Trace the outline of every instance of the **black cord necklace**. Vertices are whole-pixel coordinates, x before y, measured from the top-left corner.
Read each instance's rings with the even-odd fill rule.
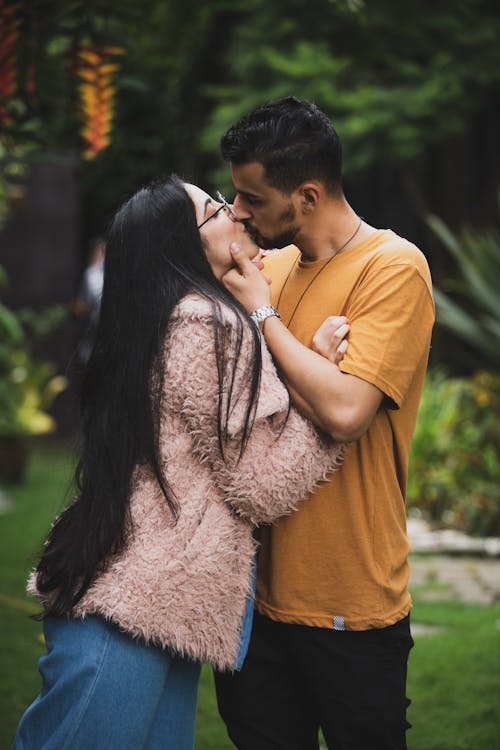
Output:
[[[349,238],[321,267],[306,286],[302,292],[294,308],[286,326],[288,329],[303,298],[310,287],[321,273],[330,263],[355,237],[361,228],[363,218],[359,217],[359,222],[355,231]],[[276,307],[279,311],[279,306],[283,292],[287,283],[301,256],[300,251],[298,255],[295,259],[287,275],[280,291],[276,305]]]

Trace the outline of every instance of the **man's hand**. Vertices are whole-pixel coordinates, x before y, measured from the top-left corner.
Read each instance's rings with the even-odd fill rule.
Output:
[[[271,303],[270,281],[259,269],[259,260],[255,263],[247,258],[236,243],[232,243],[230,250],[236,266],[223,275],[222,282],[228,291],[244,306],[248,313],[252,312]]]
[[[315,336],[317,351],[313,351],[300,343],[276,316],[267,318],[263,331],[266,342],[285,378],[296,406],[303,415],[338,441],[351,442],[362,436],[371,422],[381,403],[383,394],[377,387],[360,378],[340,371],[337,363],[341,361],[346,344],[345,339],[349,329],[345,317],[331,317],[321,325]],[[235,268],[228,271],[222,278],[224,285],[242,304],[249,313],[270,303],[270,291],[267,279],[252,262],[237,248],[231,247]]]
[[[321,325],[317,330],[313,337],[311,347],[314,351],[320,354],[338,366],[347,351],[348,343],[347,336],[349,332],[349,325],[346,316],[329,316]]]
[[[261,249],[260,248],[258,253],[255,257],[251,259],[251,261],[259,270],[263,270],[264,266],[263,258],[265,257],[265,253],[266,252]],[[270,279],[269,282],[270,284]]]

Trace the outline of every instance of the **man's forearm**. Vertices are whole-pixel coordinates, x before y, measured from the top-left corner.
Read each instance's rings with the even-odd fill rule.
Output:
[[[287,386],[293,403],[295,407],[303,417],[305,417],[319,428],[324,430],[325,429],[311,407],[300,395],[297,391],[290,386],[287,381]]]
[[[263,331],[268,346],[276,360],[302,413],[338,441],[347,442],[358,439],[366,431],[381,403],[383,394],[376,386],[352,375],[342,373],[334,361],[313,351],[302,344],[293,336],[277,317],[273,316],[263,321]],[[268,282],[257,267],[243,254],[234,242],[230,248],[235,264],[222,278],[224,285],[250,313],[270,304],[270,292]]]
[[[263,332],[267,343],[287,382],[292,398],[300,412],[337,440],[351,440],[359,437],[358,431],[362,426],[353,423],[354,413],[348,375],[344,375],[335,364],[300,343],[276,317],[270,317],[264,323]]]

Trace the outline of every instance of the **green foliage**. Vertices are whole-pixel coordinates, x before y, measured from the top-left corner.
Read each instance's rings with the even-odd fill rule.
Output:
[[[408,712],[408,719],[412,726],[407,736],[409,750],[494,750],[498,743],[495,729],[500,719],[500,711],[497,696],[500,659],[498,620],[500,613],[500,605],[487,606],[475,603],[467,604],[455,601],[425,601],[425,590],[412,589],[414,604],[411,621],[440,627],[443,631],[433,635],[415,636],[415,648],[410,652],[407,693],[412,702]],[[439,570],[439,559],[435,563]]]
[[[0,232],[9,214],[11,201],[15,190],[15,182],[24,176],[26,166],[23,160],[26,153],[31,147],[31,143],[25,141],[21,144],[3,144],[0,138]],[[0,279],[0,289],[4,282]]]
[[[33,555],[40,551],[43,539],[56,515],[63,508],[63,499],[71,478],[71,459],[69,451],[50,444],[44,439],[43,444],[36,440],[25,483],[5,487],[8,505],[2,509],[0,529],[0,636],[5,646],[0,665],[0,748],[11,748],[15,730],[21,714],[40,689],[40,677],[36,668],[37,661],[43,652],[41,624],[28,618],[36,608],[34,601],[26,597],[25,588],[28,573],[35,563]]]
[[[78,91],[73,58],[76,42],[116,45],[126,49],[117,78],[116,115],[111,144],[96,160],[79,165],[85,206],[84,224],[99,233],[120,200],[148,181],[173,171],[193,181],[229,189],[231,177],[217,154],[220,137],[236,118],[266,100],[291,93],[317,102],[334,121],[341,134],[347,168],[351,174],[388,160],[399,165],[413,179],[429,146],[465,130],[472,117],[491,104],[491,91],[500,83],[500,21],[493,0],[462,0],[454,8],[428,0],[409,5],[392,0],[369,3],[364,0],[315,0],[313,13],[307,0],[290,0],[286,4],[264,0],[215,0],[201,5],[197,0],[151,0],[145,9],[134,0],[124,0],[112,7],[101,0],[33,0],[31,16],[36,22],[36,44],[29,26],[24,28],[20,45],[19,87],[10,105],[15,122],[4,137],[9,151],[25,143],[25,159],[56,153],[70,155],[78,165]],[[35,91],[31,98],[23,89],[24,72],[33,63]]]
[[[463,0],[453,8],[428,0],[409,6],[393,0],[369,3],[364,0],[316,0],[313,13],[307,0],[291,0],[286,4],[264,0],[223,0],[202,4],[195,1],[151,0],[146,14],[138,3],[126,0],[112,8],[101,0],[36,1],[32,10],[37,24],[35,65],[36,95],[29,100],[19,88],[15,105],[18,109],[12,139],[36,141],[41,149],[74,150],[77,145],[77,85],[70,57],[76,40],[120,45],[126,50],[118,80],[117,118],[111,153],[105,155],[108,176],[125,161],[129,173],[138,170],[137,180],[174,169],[192,174],[213,167],[220,137],[234,119],[265,100],[292,93],[315,101],[334,119],[342,135],[349,171],[365,168],[384,159],[407,162],[422,155],[429,144],[439,142],[451,134],[463,131],[469,117],[490,102],[492,88],[500,83],[500,20],[493,0]],[[27,31],[21,42],[21,60],[25,66],[32,40]]]
[[[408,506],[420,509],[432,522],[454,526],[471,534],[500,536],[500,375],[481,372],[470,378],[448,378],[439,370],[428,374],[424,387],[411,454],[408,493]]]
[[[62,308],[55,306],[39,311],[26,310],[14,313],[0,302],[0,436],[17,437],[41,434],[53,431],[56,423],[47,412],[56,396],[68,386],[65,378],[56,374],[54,366],[49,362],[39,360],[33,353],[33,346],[51,332],[61,323],[66,314]],[[0,269],[0,281],[5,282],[5,273]]]
[[[205,92],[213,97],[214,106],[203,135],[202,144],[209,151],[215,151],[221,135],[234,120],[259,103],[279,96],[291,94],[315,101],[334,121],[342,137],[349,173],[364,169],[383,160],[404,163],[418,159],[429,145],[464,130],[471,114],[490,102],[491,88],[500,83],[500,48],[496,42],[500,29],[500,19],[493,3],[486,0],[465,0],[451,9],[430,0],[410,5],[390,0],[375,3],[317,0],[312,14],[306,2],[295,0],[288,2],[285,13],[281,4],[258,0],[248,0],[245,14],[235,27],[225,54],[228,76],[218,86],[205,86]]]
[[[437,323],[450,331],[466,345],[461,351],[461,364],[476,369],[491,369],[500,372],[500,296],[498,292],[500,285],[500,233],[496,231],[475,232],[471,230],[465,230],[458,236],[452,233],[440,219],[431,215],[428,223],[456,262],[456,277],[444,281],[443,289],[434,289],[437,312]]]

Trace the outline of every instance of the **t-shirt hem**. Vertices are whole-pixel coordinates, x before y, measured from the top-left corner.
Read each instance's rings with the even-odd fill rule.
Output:
[[[275,621],[291,624],[296,624],[327,629],[336,629],[334,626],[334,615],[316,614],[313,615],[309,614],[285,612],[277,609],[256,599],[255,604],[256,610],[261,614]],[[412,601],[410,596],[405,605],[396,611],[383,616],[373,616],[358,618],[353,618],[343,615],[343,629],[353,631],[359,631],[383,628],[387,627],[396,623],[408,615],[412,607]]]

